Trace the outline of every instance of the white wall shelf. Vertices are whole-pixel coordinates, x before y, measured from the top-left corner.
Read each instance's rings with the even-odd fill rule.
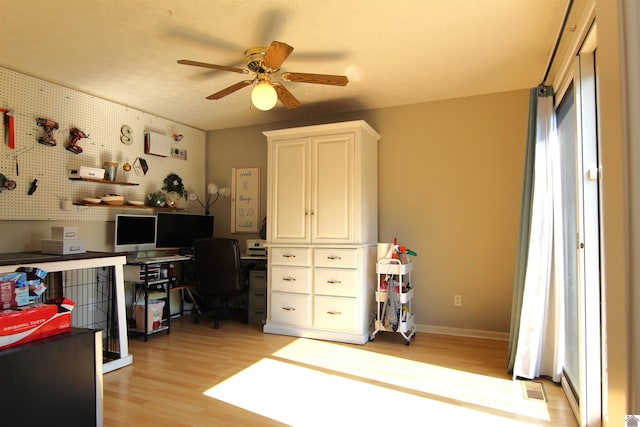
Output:
[[[121,181],[116,181],[101,179],[79,178],[69,178],[69,180],[76,181],[82,181],[99,183],[108,184],[118,185],[131,186],[137,186],[140,184],[138,183],[129,182]]]

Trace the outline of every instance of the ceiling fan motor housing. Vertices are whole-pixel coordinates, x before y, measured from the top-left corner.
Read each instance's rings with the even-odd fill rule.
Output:
[[[245,56],[246,60],[248,69],[256,73],[263,73],[266,71],[263,64],[263,60],[268,48],[269,47],[255,47],[245,50]]]

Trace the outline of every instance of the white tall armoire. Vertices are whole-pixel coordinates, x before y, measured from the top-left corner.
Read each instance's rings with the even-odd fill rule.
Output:
[[[267,225],[268,267],[268,316],[263,332],[363,344],[368,341],[373,319],[376,274],[377,216],[377,143],[381,136],[364,121],[347,122],[287,129],[264,132],[268,140]]]

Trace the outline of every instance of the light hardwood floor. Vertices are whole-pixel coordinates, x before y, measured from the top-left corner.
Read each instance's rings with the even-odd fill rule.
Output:
[[[361,346],[267,334],[263,334],[258,326],[246,325],[235,319],[224,320],[220,329],[214,330],[208,320],[194,325],[189,317],[172,320],[172,334],[158,334],[145,343],[141,339],[131,338],[129,344],[134,364],[104,375],[104,426],[112,426],[344,426],[428,425],[433,426],[469,425],[515,426],[524,425],[575,426],[575,420],[560,387],[544,380],[547,402],[523,399],[520,381],[512,381],[505,371],[508,342],[419,333],[408,347],[399,334],[381,333],[373,341]]]

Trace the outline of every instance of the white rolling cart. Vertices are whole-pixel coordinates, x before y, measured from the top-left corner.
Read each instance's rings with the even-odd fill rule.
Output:
[[[375,328],[369,339],[373,340],[378,332],[396,332],[402,335],[405,340],[405,344],[409,345],[416,332],[416,328],[411,303],[413,296],[413,283],[411,279],[412,264],[408,256],[404,264],[399,259],[385,258],[380,259],[376,264],[377,282],[375,295],[376,305]]]

